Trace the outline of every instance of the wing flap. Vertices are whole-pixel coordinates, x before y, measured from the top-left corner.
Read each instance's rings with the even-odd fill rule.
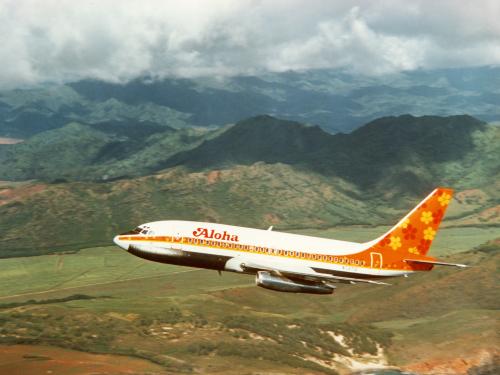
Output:
[[[437,265],[448,266],[452,266],[462,268],[468,268],[469,266],[464,264],[452,263],[445,262],[439,261],[428,260],[412,259],[404,259],[405,262],[409,263],[424,264]]]
[[[278,267],[273,267],[265,266],[253,263],[242,263],[240,267],[246,271],[268,271],[273,273],[277,275],[294,278],[297,278],[310,281],[335,282],[343,282],[352,284],[359,283],[364,283],[380,285],[391,285],[384,282],[371,280],[367,279],[362,279],[318,273],[317,272],[313,273],[299,272],[298,271],[281,269]]]

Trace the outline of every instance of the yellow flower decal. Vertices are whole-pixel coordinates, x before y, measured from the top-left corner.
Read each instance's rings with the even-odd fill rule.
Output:
[[[445,206],[449,204],[451,199],[451,195],[446,193],[442,195],[438,198],[439,203],[440,201],[441,206]]]
[[[422,214],[420,219],[423,223],[428,224],[432,221],[434,220],[432,213],[433,212],[428,211],[424,211]]]
[[[424,230],[424,239],[427,240],[431,241],[433,240],[436,233],[436,232],[432,227],[428,227],[428,228]]]
[[[420,253],[416,247],[412,247],[408,249],[408,252],[412,254],[420,255]]]
[[[406,219],[405,219],[401,225],[402,228],[405,229],[407,228],[410,222],[410,219],[408,218]]]
[[[402,246],[400,237],[396,236],[391,236],[390,238],[390,242],[389,246],[394,250],[396,250]]]

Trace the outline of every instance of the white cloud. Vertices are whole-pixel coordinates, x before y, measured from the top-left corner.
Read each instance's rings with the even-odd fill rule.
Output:
[[[494,17],[500,13],[500,2],[492,0],[458,2],[453,0],[432,1],[416,0],[412,2],[392,0],[368,1],[273,0],[149,1],[118,0],[114,1],[30,0],[0,0],[0,89],[51,81],[61,82],[86,78],[95,78],[118,82],[146,75],[169,76],[231,75],[294,69],[327,68],[343,68],[366,74],[379,74],[410,69],[500,64],[500,23]]]

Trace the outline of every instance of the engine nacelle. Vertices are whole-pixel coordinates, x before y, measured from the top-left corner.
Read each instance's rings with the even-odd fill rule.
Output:
[[[331,294],[334,292],[334,288],[318,282],[310,282],[302,280],[296,281],[283,277],[272,275],[270,272],[264,271],[257,272],[255,281],[257,286],[272,290],[283,292],[298,293],[325,294]]]

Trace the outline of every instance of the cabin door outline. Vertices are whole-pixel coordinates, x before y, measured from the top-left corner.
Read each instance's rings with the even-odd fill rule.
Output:
[[[183,244],[184,239],[178,231],[172,239],[172,244],[171,248],[174,250],[182,250],[184,249]]]
[[[382,254],[378,252],[371,252],[370,255],[370,266],[371,268],[380,269],[382,268],[383,260]]]

